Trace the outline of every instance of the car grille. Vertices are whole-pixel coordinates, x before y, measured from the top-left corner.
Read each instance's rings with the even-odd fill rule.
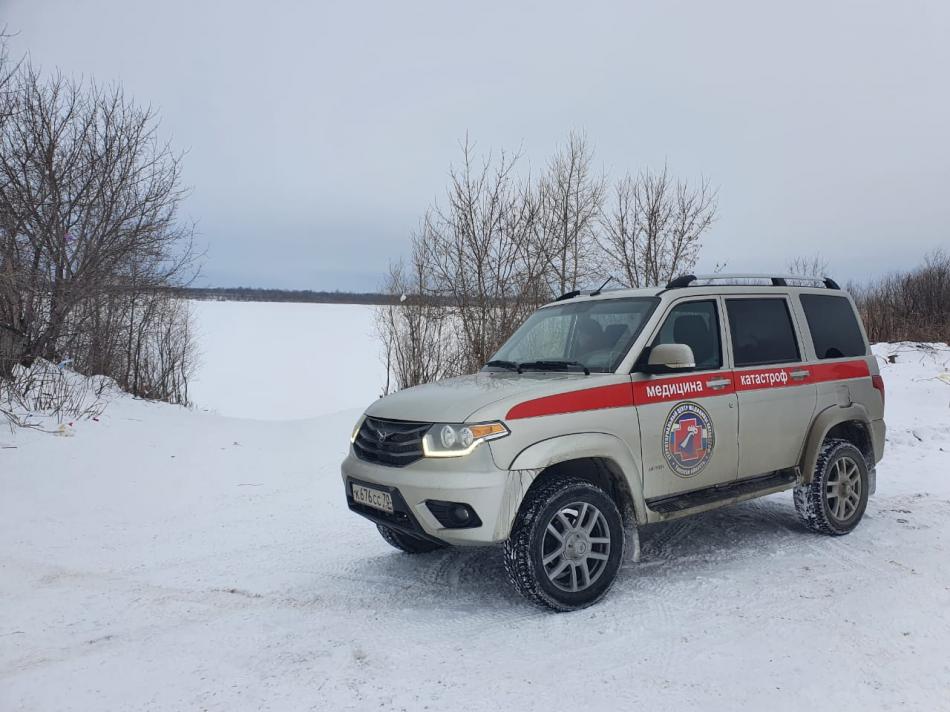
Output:
[[[355,455],[364,461],[396,467],[405,466],[422,458],[423,454],[422,438],[432,424],[423,423],[388,420],[366,417],[353,444]]]

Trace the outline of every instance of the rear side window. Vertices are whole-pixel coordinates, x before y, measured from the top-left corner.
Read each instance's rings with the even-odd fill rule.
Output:
[[[852,306],[847,297],[812,294],[801,294],[800,299],[805,314],[817,357],[821,359],[862,356],[866,355],[866,346]]]
[[[756,299],[727,299],[727,308],[735,365],[738,367],[799,361],[800,356],[789,312],[785,299]]]

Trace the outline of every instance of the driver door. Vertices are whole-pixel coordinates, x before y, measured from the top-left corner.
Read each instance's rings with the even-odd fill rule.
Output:
[[[661,375],[633,374],[635,399],[638,409],[641,437],[644,495],[647,500],[666,497],[735,481],[738,476],[738,410],[733,375],[727,365],[724,345],[726,337],[721,300],[709,296],[679,300],[671,305],[664,319],[649,341],[650,347],[665,343],[684,343],[693,349],[696,369]]]

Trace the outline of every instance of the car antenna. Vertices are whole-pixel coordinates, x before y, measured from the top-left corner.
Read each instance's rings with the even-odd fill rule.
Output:
[[[613,278],[612,276],[608,276],[607,278],[596,291],[591,292],[589,296],[596,296],[600,294],[604,288]]]

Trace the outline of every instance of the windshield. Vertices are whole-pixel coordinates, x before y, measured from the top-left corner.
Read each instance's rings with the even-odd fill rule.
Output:
[[[486,366],[486,370],[566,370],[582,369],[594,372],[612,372],[618,367],[658,302],[656,298],[601,299],[600,300],[578,301],[543,308],[533,313],[492,358]]]

